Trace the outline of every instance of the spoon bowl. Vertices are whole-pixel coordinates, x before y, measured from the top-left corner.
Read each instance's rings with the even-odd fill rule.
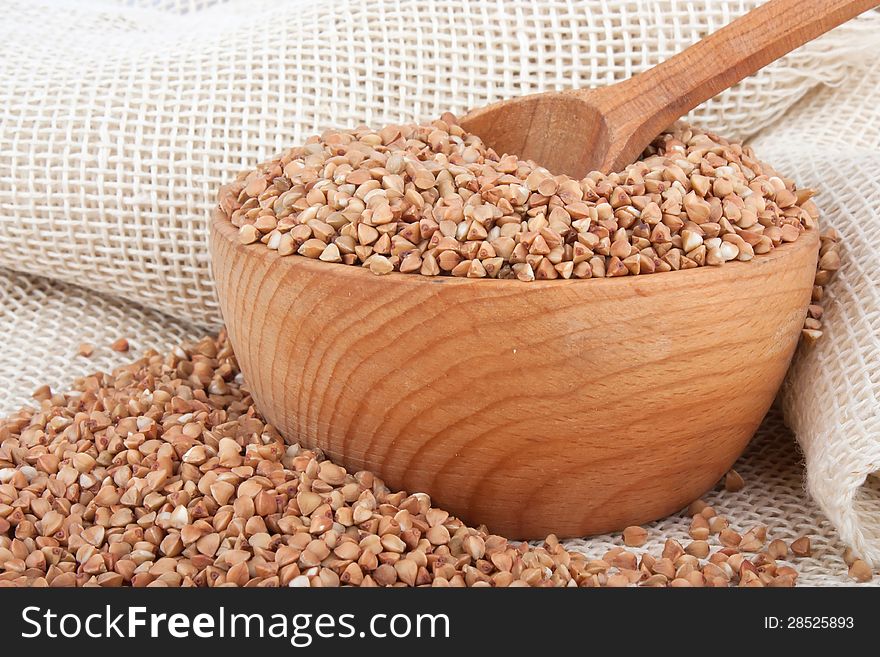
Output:
[[[588,171],[607,169],[610,164],[604,161],[610,144],[608,127],[601,108],[590,102],[591,92],[570,92],[537,94],[500,102],[472,112],[461,119],[461,126],[468,132],[478,135],[498,153],[508,153],[537,162],[555,174],[566,174],[579,179]]]

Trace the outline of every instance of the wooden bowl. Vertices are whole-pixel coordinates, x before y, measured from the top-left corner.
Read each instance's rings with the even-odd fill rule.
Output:
[[[218,213],[211,224],[213,270],[230,339],[259,411],[290,441],[320,448],[351,471],[368,468],[394,488],[430,493],[434,503],[468,521],[515,539],[596,534],[655,519],[677,511],[715,485],[742,452],[774,399],[795,349],[810,300],[819,242],[816,230],[751,262],[634,277],[560,281],[474,280],[397,274],[377,276],[362,268],[316,261],[299,256],[282,257],[260,245],[240,245],[236,228]]]

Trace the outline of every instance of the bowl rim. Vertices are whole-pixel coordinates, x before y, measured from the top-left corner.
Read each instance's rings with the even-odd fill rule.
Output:
[[[514,279],[473,279],[449,276],[427,276],[394,272],[379,276],[360,266],[347,265],[342,263],[328,263],[298,255],[283,256],[259,243],[243,244],[238,240],[238,228],[233,225],[229,217],[219,207],[215,207],[209,222],[209,240],[222,239],[239,252],[249,257],[260,257],[268,260],[270,264],[284,261],[286,266],[294,265],[303,273],[348,277],[363,280],[365,275],[369,275],[369,279],[412,285],[442,285],[451,286],[462,285],[471,288],[475,282],[509,292],[512,288],[533,290],[568,285],[588,284],[598,289],[613,286],[627,286],[635,283],[651,285],[702,285],[739,276],[741,267],[774,267],[784,260],[795,256],[806,250],[814,249],[818,263],[819,230],[815,228],[805,230],[796,241],[782,244],[768,253],[757,255],[750,261],[730,261],[721,266],[703,266],[690,269],[641,275],[583,279],[554,279],[525,282]],[[211,258],[217,257],[211,247]]]

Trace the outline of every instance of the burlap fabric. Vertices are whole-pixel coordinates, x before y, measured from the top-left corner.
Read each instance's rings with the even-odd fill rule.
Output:
[[[759,3],[753,0],[397,0],[298,2],[9,1],[0,24],[0,351],[0,413],[15,409],[40,382],[62,387],[74,376],[125,359],[106,348],[115,337],[128,336],[135,349],[168,346],[216,327],[220,322],[205,245],[207,211],[219,184],[237,171],[324,127],[423,119],[518,94],[548,89],[606,84],[644,70]],[[874,11],[803,48],[696,110],[691,119],[728,136],[754,139],[759,154],[802,184],[818,186],[824,221],[842,231],[846,244],[845,265],[829,292],[826,336],[814,349],[800,351],[782,398],[787,416],[805,453],[809,497],[802,489],[801,457],[777,414],[772,414],[740,466],[748,488],[713,500],[742,528],[764,521],[789,538],[811,534],[816,556],[802,563],[803,582],[815,584],[846,581],[841,538],[880,564],[880,505],[868,474],[880,468],[877,403],[880,396],[880,297],[876,265],[880,170],[880,14]],[[685,522],[677,516],[655,524],[652,536],[684,535]],[[600,537],[572,544],[594,554],[618,537]],[[76,345],[86,340],[102,347],[91,360],[75,356]]]

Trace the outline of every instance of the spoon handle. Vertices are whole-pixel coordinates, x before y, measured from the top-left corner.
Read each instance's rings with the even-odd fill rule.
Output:
[[[770,0],[652,69],[608,89],[610,97],[606,99],[615,128],[637,151],[630,157],[635,157],[640,149],[636,141],[646,144],[660,132],[693,108],[798,47],[865,11],[880,5],[879,0]]]

